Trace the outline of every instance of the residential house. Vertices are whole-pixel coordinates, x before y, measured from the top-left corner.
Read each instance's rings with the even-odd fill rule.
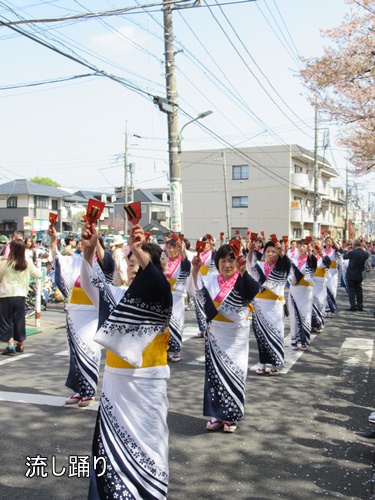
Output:
[[[32,232],[48,230],[49,224],[49,213],[53,212],[58,214],[58,221],[56,227],[57,231],[62,231],[63,226],[62,221],[62,215],[63,199],[66,194],[64,190],[53,187],[49,185],[30,182],[26,179],[17,179],[0,185],[0,233],[8,236],[16,230],[22,231],[26,234],[32,234]]]

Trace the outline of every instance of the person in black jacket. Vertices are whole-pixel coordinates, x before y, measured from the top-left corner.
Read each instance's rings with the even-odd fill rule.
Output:
[[[365,262],[368,258],[367,252],[361,248],[361,242],[358,240],[353,240],[353,250],[346,253],[342,258],[349,261],[348,267],[346,272],[346,276],[350,306],[349,311],[363,311],[363,298],[362,283],[364,275]]]

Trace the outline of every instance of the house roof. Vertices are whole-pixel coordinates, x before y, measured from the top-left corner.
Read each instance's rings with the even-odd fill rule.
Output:
[[[169,200],[169,188],[142,189],[136,188],[134,191],[134,201],[139,201],[142,203],[146,203],[163,204],[169,206],[170,201]],[[115,204],[124,204],[124,197],[116,194],[116,200]],[[163,192],[167,193],[168,201],[162,201],[161,196]],[[156,196],[160,194],[160,197]]]
[[[152,232],[153,229],[157,229],[158,231],[159,232],[164,234],[165,233],[170,231],[171,230],[166,227],[161,225],[161,224],[154,220],[152,220],[145,226],[143,227],[144,231]]]
[[[17,179],[0,185],[0,195],[3,194],[11,196],[22,195],[35,195],[52,197],[61,198],[66,196],[66,191],[54,187],[46,184],[40,184],[32,182],[26,179]]]
[[[332,177],[339,177],[339,175],[337,171],[332,167],[328,160],[320,155],[317,155],[317,160],[320,165],[322,170],[324,170],[326,174],[330,175]],[[313,153],[309,150],[306,149],[301,146],[297,145],[293,145],[292,148],[293,146],[294,151],[299,152],[306,157],[310,158],[310,159],[314,160],[314,158],[312,158]]]

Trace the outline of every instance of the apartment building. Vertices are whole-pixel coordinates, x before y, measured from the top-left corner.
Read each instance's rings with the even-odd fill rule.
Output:
[[[220,232],[233,236],[237,230],[244,234],[248,228],[253,232],[265,231],[266,237],[274,233],[279,237],[287,235],[291,238],[299,238],[313,234],[314,180],[314,153],[300,146],[293,144],[234,149],[187,151],[181,154],[183,205],[183,231],[190,239],[198,239],[208,232],[218,239]],[[341,238],[343,234],[343,219],[344,201],[340,190],[331,186],[331,181],[338,177],[338,173],[322,156],[318,156],[317,169],[317,220],[320,230],[331,230],[334,236]]]

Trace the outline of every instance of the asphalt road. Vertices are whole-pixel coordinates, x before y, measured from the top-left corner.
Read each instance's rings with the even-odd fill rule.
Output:
[[[309,352],[292,352],[286,336],[286,372],[278,377],[256,376],[254,370],[257,360],[256,340],[251,336],[245,419],[234,434],[205,432],[206,419],[202,414],[204,340],[189,337],[196,331],[193,311],[187,312],[186,331],[181,363],[171,365],[171,378],[169,382],[170,472],[169,500],[194,499],[231,500],[257,499],[309,500],[313,498],[374,499],[374,447],[357,442],[355,433],[375,429],[367,420],[369,413],[374,410],[374,363],[373,354],[375,294],[374,290],[375,270],[365,280],[365,312],[351,313],[344,310],[348,305],[346,294],[340,288],[338,298],[340,310],[335,318],[327,319],[325,332],[313,338]],[[96,410],[63,407],[63,399],[71,393],[64,386],[68,365],[65,330],[58,326],[65,320],[62,305],[52,305],[42,316],[42,333],[28,336],[26,352],[10,359],[0,359],[0,499],[23,500],[86,499],[88,489],[88,480],[85,467],[77,468],[77,461],[82,464],[90,453]],[[37,457],[46,464],[32,477],[26,477]]]

